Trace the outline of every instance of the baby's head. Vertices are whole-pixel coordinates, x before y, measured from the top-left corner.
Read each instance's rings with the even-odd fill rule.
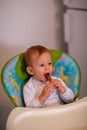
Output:
[[[37,46],[32,46],[26,50],[28,51],[25,52],[25,56],[24,56],[26,64],[28,65],[26,66],[32,66],[33,62],[39,58],[39,56],[43,55],[42,54],[47,52],[48,53],[51,55],[50,51],[45,47],[40,45],[35,45]]]
[[[26,64],[27,62],[27,67],[26,69],[29,74],[33,75],[35,79],[42,81],[46,81],[47,79],[46,80],[46,75],[48,72],[51,76],[52,70],[53,72],[52,59],[51,54],[49,50],[46,48],[40,45],[35,45],[37,46],[33,46],[27,49],[27,50],[24,57],[25,59]]]

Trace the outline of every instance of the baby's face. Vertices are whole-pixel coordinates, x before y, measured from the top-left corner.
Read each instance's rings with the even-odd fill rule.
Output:
[[[33,75],[35,79],[43,82],[47,81],[46,73],[47,74],[51,75],[53,69],[52,65],[52,61],[50,53],[46,52],[42,54],[37,58],[34,58],[34,63],[33,61],[32,67]]]

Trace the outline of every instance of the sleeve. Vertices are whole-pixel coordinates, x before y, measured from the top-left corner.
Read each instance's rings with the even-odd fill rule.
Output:
[[[35,98],[36,90],[32,83],[31,84],[28,80],[27,84],[25,84],[23,91],[24,102],[25,102],[26,107],[32,107],[30,108],[37,107],[41,107],[43,106],[39,103],[38,98]]]
[[[61,99],[62,100],[66,103],[69,103],[73,101],[74,99],[74,94],[72,90],[66,86],[66,84],[60,79],[58,80],[60,80],[62,84],[66,89],[65,93],[61,94],[59,92],[59,95]]]

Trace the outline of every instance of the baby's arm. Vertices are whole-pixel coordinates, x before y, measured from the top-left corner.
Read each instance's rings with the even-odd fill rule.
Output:
[[[62,84],[65,88],[66,89],[65,93],[59,93],[61,99],[66,103],[72,102],[74,99],[74,94],[72,90],[68,87],[66,85],[62,80],[60,80]]]
[[[30,82],[27,82],[27,84],[25,84],[23,91],[24,100],[26,107],[42,107],[43,106],[45,101],[50,95],[53,91],[52,88],[53,87],[52,83],[48,83],[44,88],[42,91],[42,92],[39,97],[37,97],[35,96],[37,92],[37,90],[34,86],[32,82],[28,81]]]
[[[58,78],[59,79],[54,79],[50,82],[53,82],[54,86],[58,91],[60,97],[64,102],[68,103],[73,101],[74,99],[74,94],[71,89],[67,87],[65,83],[60,79]]]
[[[52,83],[48,83],[44,88],[40,96],[39,97],[39,101],[42,106],[46,100],[50,95],[53,91],[52,87],[53,89],[53,84]]]
[[[57,79],[55,79],[51,82],[53,82],[54,86],[58,91],[61,95],[62,94],[66,92],[65,84],[64,86],[61,81]]]

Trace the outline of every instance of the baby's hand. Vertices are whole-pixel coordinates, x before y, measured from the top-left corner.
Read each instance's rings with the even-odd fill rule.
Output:
[[[39,97],[39,102],[42,104],[44,104],[45,101],[50,95],[53,91],[53,83],[48,83],[44,88],[40,96]]]
[[[58,91],[58,92],[62,94],[65,93],[66,89],[65,88],[62,84],[60,80],[56,79],[52,79],[54,80],[51,80],[50,84],[51,82],[54,86]]]

